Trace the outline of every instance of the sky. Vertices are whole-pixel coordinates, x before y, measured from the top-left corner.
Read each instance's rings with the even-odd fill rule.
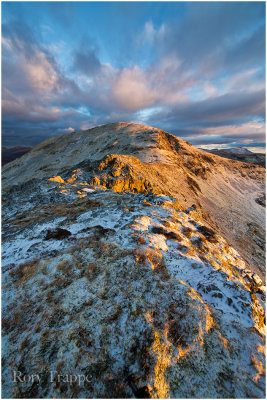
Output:
[[[118,121],[139,123],[163,129],[199,147],[208,149],[215,148],[246,147],[252,151],[265,151],[265,2],[50,2],[13,2],[3,1],[2,9],[2,146],[34,145],[50,137],[74,131],[81,131],[95,126]]]

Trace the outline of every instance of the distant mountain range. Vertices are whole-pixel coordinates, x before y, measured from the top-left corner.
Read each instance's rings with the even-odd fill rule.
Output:
[[[236,147],[238,148],[222,149],[216,149],[208,150],[208,152],[222,157],[230,159],[258,165],[265,167],[266,163],[266,155],[263,153],[254,153],[250,151],[246,148],[240,147]]]
[[[31,150],[31,147],[17,146],[9,148],[5,147],[2,147],[2,166],[20,157],[26,153]]]
[[[238,147],[234,148],[224,149],[226,151],[231,153],[240,154],[253,154],[253,152],[252,152],[246,148],[242,147]],[[213,149],[216,150],[218,149]]]

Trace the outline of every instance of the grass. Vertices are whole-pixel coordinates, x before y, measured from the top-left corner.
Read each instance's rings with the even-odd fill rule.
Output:
[[[152,269],[153,273],[159,274],[162,280],[165,281],[171,278],[165,264],[162,254],[158,251],[158,252],[150,248],[141,249],[137,248],[133,252],[137,266],[142,266],[149,267]]]
[[[37,273],[40,266],[39,265],[39,261],[37,260],[33,260],[23,263],[19,264],[17,267],[13,267],[9,272],[10,276],[13,278],[17,285],[20,285],[25,282]]]
[[[51,217],[56,216],[64,216],[76,219],[76,217],[91,208],[96,208],[104,206],[102,202],[97,200],[86,198],[76,200],[72,203],[57,203],[52,205],[44,206],[38,206],[19,215],[17,215],[15,219],[9,221],[9,223],[18,227],[22,228],[32,223],[39,222]]]

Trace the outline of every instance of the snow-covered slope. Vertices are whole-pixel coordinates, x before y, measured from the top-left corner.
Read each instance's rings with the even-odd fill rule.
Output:
[[[251,167],[207,154],[165,132],[139,125],[111,124],[88,132],[68,135],[41,144],[20,159],[9,164],[3,169],[2,282],[3,319],[2,324],[2,396],[8,398],[108,398],[142,397],[165,398],[262,398],[265,392],[264,363],[265,314],[264,310],[265,290],[263,280],[243,258],[243,254],[254,257],[252,240],[258,240],[258,249],[262,246],[263,203],[254,200],[263,191],[264,175],[261,168]],[[14,380],[14,371],[20,372],[26,381]],[[239,239],[231,245],[231,235]],[[113,141],[113,148],[103,148]],[[34,374],[35,380],[26,379]]]
[[[56,180],[44,181],[37,192],[28,192],[31,202],[27,202],[25,192],[22,196],[20,214],[7,211],[4,235],[2,288],[3,294],[3,397],[50,397],[80,398],[101,397],[136,397],[128,382],[133,381],[137,389],[154,398],[264,397],[264,286],[259,277],[249,271],[238,253],[222,238],[200,221],[195,206],[180,212],[177,200],[163,195],[118,193],[104,187],[91,186],[83,181],[81,171],[73,171],[76,181],[65,184]],[[40,375],[41,384],[13,382],[13,370],[28,374]],[[89,381],[73,384],[65,383],[70,375],[87,376]],[[51,384],[49,371],[55,371]]]

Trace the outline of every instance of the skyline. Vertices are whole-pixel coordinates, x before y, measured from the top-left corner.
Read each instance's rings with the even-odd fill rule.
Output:
[[[25,144],[34,145],[50,137],[74,131],[78,131],[111,122],[119,121],[141,123],[165,130],[197,146],[209,148],[246,147],[254,151],[263,151],[265,147],[265,2],[168,2],[39,2],[2,2],[2,144],[8,146]]]

